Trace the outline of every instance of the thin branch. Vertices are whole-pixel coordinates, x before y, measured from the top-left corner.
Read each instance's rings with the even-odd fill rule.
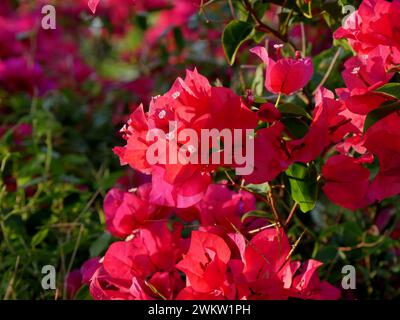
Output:
[[[15,266],[14,271],[10,280],[8,284],[6,292],[4,298],[4,300],[8,300],[9,298],[14,292],[13,286],[15,281],[16,275],[18,269],[20,258],[20,256],[17,256]]]
[[[301,22],[300,27],[301,25],[301,30],[302,46],[302,54],[304,58],[306,55],[306,36],[305,31],[304,22]]]
[[[268,193],[268,200],[273,213],[274,217],[279,223],[280,227],[281,226],[283,225],[281,219],[281,218],[275,204],[275,200],[274,200],[272,191],[271,189]]]
[[[286,257],[284,262],[282,264],[278,270],[278,272],[282,269],[287,262],[293,254],[295,250],[299,244],[306,231],[305,229],[300,236],[296,241],[292,247],[292,248]]]
[[[298,205],[297,201],[293,206],[286,221],[285,222],[284,226],[287,227],[287,226],[290,222],[299,205]]]
[[[257,15],[252,7],[252,6],[249,0],[243,0],[245,6],[247,10],[253,18],[257,23],[256,30],[271,34],[276,38],[280,40],[285,43],[289,44],[290,47],[295,51],[297,50],[295,45],[287,38],[287,36],[282,35],[280,32],[274,29],[263,22]]]
[[[341,47],[339,47],[334,56],[328,68],[328,69],[320,83],[318,85],[313,92],[312,95],[315,95],[319,88],[323,86],[329,77],[337,60],[341,52]]]
[[[371,243],[367,243],[363,242],[360,243],[355,246],[351,247],[339,247],[338,250],[344,252],[346,252],[358,249],[365,248],[371,248],[376,246],[380,244],[380,243],[384,241],[385,237],[382,237],[376,241]]]
[[[259,228],[248,231],[249,234],[257,233],[261,231],[272,227],[277,226],[277,223],[274,223],[267,225]]]
[[[230,0],[228,1],[231,13],[233,18],[236,19],[237,19],[234,7],[232,1],[233,0]]]

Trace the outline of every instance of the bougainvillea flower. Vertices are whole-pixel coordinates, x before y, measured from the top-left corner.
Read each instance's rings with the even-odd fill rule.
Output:
[[[151,195],[152,202],[160,205],[173,206],[180,208],[191,206],[200,201],[207,187],[211,182],[210,173],[220,166],[236,166],[234,162],[225,162],[225,151],[235,149],[232,141],[229,145],[227,140],[223,147],[214,138],[205,151],[202,147],[204,141],[198,141],[197,146],[190,144],[186,137],[182,139],[181,134],[186,129],[193,130],[200,138],[202,129],[216,130],[220,132],[225,129],[232,131],[236,129],[253,129],[257,124],[257,115],[246,107],[241,98],[229,89],[221,87],[211,87],[207,79],[196,71],[187,71],[185,80],[178,78],[170,90],[162,96],[153,98],[150,104],[149,111],[145,113],[142,105],[136,109],[132,114],[127,124],[122,130],[127,143],[125,147],[118,147],[113,150],[120,158],[122,164],[128,164],[132,167],[144,173],[153,174],[153,191]],[[147,156],[150,147],[155,141],[147,141],[148,133],[156,130],[166,135],[158,138],[157,142],[167,147],[160,153],[166,157],[164,163],[151,163]],[[185,159],[174,162],[170,155],[171,153],[178,153],[178,159]],[[211,158],[218,154],[220,160],[220,164],[214,164]],[[189,157],[197,157],[197,164],[186,157],[189,152]],[[202,163],[203,156],[208,159],[209,164]],[[175,128],[170,128],[172,122]]]
[[[132,286],[130,288],[130,293],[135,300],[170,300],[175,299],[184,287],[185,285],[178,270],[173,270],[169,272],[157,272],[153,275],[147,280],[143,280],[138,278],[134,278]]]
[[[177,268],[184,272],[186,274],[188,284],[194,291],[202,293],[223,290],[225,274],[231,253],[229,248],[222,238],[214,234],[198,231],[193,231],[192,234],[190,247],[188,253],[185,255],[183,260],[178,263]]]
[[[340,298],[340,290],[325,281],[320,281],[318,276],[317,269],[323,264],[316,260],[311,259],[306,261],[304,265],[300,271],[300,274],[294,277],[292,285],[294,289],[291,291],[297,293],[299,298],[305,299],[322,300],[336,300]]]
[[[382,119],[367,130],[364,146],[378,158],[379,162],[379,171],[372,183],[370,193],[370,197],[375,200],[382,200],[389,197],[400,194],[400,116],[395,113]]]
[[[250,299],[286,299],[289,297],[296,297],[304,299],[338,299],[340,295],[340,291],[326,282],[321,282],[318,277],[316,270],[322,264],[314,260],[310,260],[305,263],[305,267],[299,270],[300,262],[296,261],[291,261],[290,257],[291,247],[286,235],[282,229],[277,229],[271,228],[258,233],[250,242],[245,249],[243,274],[249,286],[251,294],[247,297]]]
[[[132,238],[125,241],[116,242],[111,245],[105,254],[101,267],[97,269],[91,279],[90,288],[92,296],[96,299],[142,299],[154,296],[154,288],[157,288],[170,298],[172,298],[169,294],[173,292],[174,294],[181,290],[183,286],[183,282],[178,279],[179,277],[175,268],[176,262],[182,257],[182,253],[185,247],[182,247],[182,241],[180,237],[181,229],[178,225],[174,225],[174,230],[170,231],[166,222],[155,222],[146,229],[138,229],[132,236]],[[175,289],[171,287],[166,288],[169,284],[179,286]],[[155,298],[161,298],[157,293]]]
[[[82,286],[82,276],[80,270],[74,270],[70,272],[69,272],[65,279],[64,284],[68,299],[73,299],[76,294]]]
[[[2,45],[0,48],[0,59],[5,59],[13,57],[18,57],[23,53],[24,47],[24,41],[18,39],[18,35],[23,34],[30,31],[34,26],[34,21],[28,17],[8,18],[0,16],[0,42]]]
[[[357,152],[358,154],[362,155],[366,155],[367,151],[368,150],[364,147],[365,137],[362,135],[353,135],[348,137],[342,142],[337,144],[335,148],[338,152],[344,155],[350,155],[353,150]],[[371,153],[367,156],[371,157]],[[372,159],[373,161],[373,157],[372,155]]]
[[[169,2],[164,0],[164,4],[160,2],[160,0],[153,1],[154,2],[153,6],[159,6],[164,5],[167,10],[162,10],[158,18],[157,23],[146,31],[146,42],[153,46],[156,42],[161,36],[164,37],[175,27],[179,27],[183,34],[186,39],[190,38],[191,33],[194,31],[189,29],[187,25],[190,18],[198,9],[200,4],[200,0],[186,1],[188,0],[176,0],[173,2]],[[151,2],[142,0],[143,3],[142,6],[144,5],[148,6]]]
[[[400,22],[398,18],[400,14],[400,1],[389,2],[385,0],[370,0],[362,2],[358,10],[352,13],[346,20],[345,25],[337,30],[334,34],[334,38],[347,38],[356,52],[360,54],[367,54],[379,45],[387,46],[391,53],[388,57],[386,61],[384,61],[385,65],[400,64],[400,36],[397,30],[400,28]]]
[[[207,188],[212,181],[210,175],[198,170],[196,171],[194,166],[188,166],[184,169],[186,176],[183,177],[170,182],[167,176],[166,169],[160,166],[154,166],[152,169],[152,190],[150,194],[150,201],[161,206],[165,206],[181,208],[187,208],[197,203],[202,199]]]
[[[138,229],[131,240],[115,242],[108,249],[104,257],[103,265],[110,276],[120,279],[125,279],[129,280],[133,276],[146,277],[158,271],[169,271],[175,267],[175,263],[181,255],[180,233],[181,229],[177,225],[172,233],[165,222],[159,222],[153,224],[146,229]]]
[[[323,191],[332,202],[352,210],[364,207],[368,204],[368,196],[370,172],[359,163],[356,158],[353,158],[342,155],[337,155],[328,159],[322,170],[323,177],[325,178],[325,184],[323,187]]]
[[[75,269],[68,273],[65,279],[65,283],[66,291],[68,299],[73,299],[77,293],[82,287],[84,284],[89,285],[92,278],[95,273],[101,266],[100,262],[98,257],[94,257],[84,262],[80,269]]]
[[[132,233],[136,229],[140,227],[145,226],[155,220],[161,219],[166,217],[171,210],[149,203],[149,199],[152,186],[149,182],[140,186],[133,192],[126,192],[116,188],[111,189],[107,194],[104,200],[104,208],[107,228],[110,233],[117,237],[126,237]]]
[[[204,226],[213,226],[217,225],[225,230],[235,231],[232,226],[232,225],[240,229],[242,226],[241,217],[245,213],[256,209],[255,202],[255,198],[251,193],[244,191],[236,192],[229,190],[226,185],[218,184],[210,184],[203,198],[195,207],[197,210],[201,225]]]
[[[301,262],[290,260],[291,247],[283,229],[270,228],[260,232],[248,242],[239,234],[232,234],[223,237],[210,232],[193,231],[189,251],[182,261],[178,263],[178,268],[187,275],[187,287],[178,295],[177,299],[285,299],[292,297],[307,299],[339,299],[340,291],[326,282],[320,281],[316,270],[322,263],[311,259],[305,263],[304,267],[300,269]],[[238,245],[236,249],[232,250],[234,245]]]
[[[377,108],[384,102],[390,99],[386,96],[373,91],[388,82],[393,75],[393,73],[388,73],[383,62],[389,54],[387,47],[379,46],[366,55],[359,57],[352,57],[345,62],[345,69],[342,73],[342,76],[345,82],[347,88],[337,89],[338,94],[347,107],[351,112],[364,115]]]
[[[267,102],[268,103],[263,103],[260,107],[258,113],[259,118],[263,121],[268,122],[272,122],[277,121],[281,119],[281,114],[277,108],[272,104]]]
[[[3,61],[0,60],[0,85],[11,92],[18,92],[23,91],[32,94],[36,88],[39,94],[43,94],[52,88],[53,84],[48,81],[44,76],[42,68],[36,63],[32,65],[24,58],[10,58]]]
[[[93,14],[95,13],[98,5],[100,1],[101,0],[88,0],[88,5]]]
[[[310,58],[282,58],[276,61],[269,57],[267,50],[263,47],[259,46],[249,50],[253,53],[260,57],[266,66],[265,85],[268,91],[277,94],[284,93],[282,94],[290,95],[304,87],[310,80],[313,74],[313,66]]]
[[[83,263],[80,269],[80,272],[82,276],[82,283],[87,284],[91,283],[90,282],[92,277],[96,271],[101,265],[99,257],[95,257],[88,260]]]
[[[130,281],[128,280],[115,278],[109,275],[103,266],[100,266],[95,272],[91,279],[90,286],[90,293],[94,300],[134,300],[133,296],[130,292],[130,288],[132,284],[132,280]]]
[[[291,162],[300,162],[307,163],[317,158],[331,142],[335,143],[341,140],[349,132],[358,131],[342,113],[345,109],[344,105],[340,102],[335,100],[332,92],[322,87],[316,94],[316,105],[313,114],[313,118],[307,133],[302,138],[290,140],[286,143],[286,147],[290,155]]]
[[[285,151],[282,137],[282,133],[285,127],[279,122],[278,122],[268,128],[264,128],[258,131],[254,142],[255,146],[254,170],[252,174],[242,177],[249,183],[262,183],[273,180],[277,175],[286,169],[290,163],[288,155]]]

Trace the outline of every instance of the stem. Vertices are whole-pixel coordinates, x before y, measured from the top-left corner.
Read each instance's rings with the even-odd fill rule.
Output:
[[[330,73],[331,73],[334,66],[341,52],[341,47],[339,47],[334,56],[332,60],[330,65],[329,65],[328,69],[320,83],[318,85],[313,92],[312,95],[315,95],[319,88],[323,86],[329,77]]]
[[[286,257],[285,260],[278,270],[278,272],[282,269],[289,260],[290,258],[293,254],[295,250],[299,244],[306,231],[305,229],[301,234],[300,236],[296,241],[292,247],[292,248],[289,253]]]
[[[274,216],[275,221],[277,221],[280,227],[281,226],[283,225],[278,212],[276,208],[274,199],[272,193],[272,189],[268,192],[267,197],[267,199],[262,196],[259,194],[253,192],[244,186],[238,185],[227,172],[228,171],[224,171],[229,180],[233,186],[251,193],[252,194],[258,199],[265,203],[265,204],[271,208]]]
[[[278,97],[276,101],[275,106],[277,108],[281,99],[282,93],[279,93]]]
[[[251,4],[249,0],[243,0],[245,6],[248,11],[257,24],[256,29],[263,32],[271,34],[275,37],[283,42],[288,44],[292,49],[294,51],[296,51],[296,48],[294,44],[288,40],[288,38],[280,33],[280,32],[272,28],[263,22],[262,21],[257,15],[254,11]]]
[[[279,226],[281,226],[283,225],[279,214],[275,204],[275,199],[274,201],[273,195],[271,189],[270,190],[268,193],[268,201],[273,213],[274,217],[279,224]]]
[[[237,19],[236,15],[232,1],[233,0],[230,0],[228,1],[231,13],[233,18],[236,19]]]
[[[284,226],[286,227],[290,222],[292,218],[298,207],[298,203],[295,203],[292,208],[286,221],[285,222]]]
[[[251,234],[256,233],[271,227],[276,226],[277,226],[277,223],[273,223],[271,224],[270,224],[266,226],[261,227],[256,229],[251,230],[247,233]]]
[[[311,0],[308,4],[308,13],[303,12],[303,15],[306,17],[310,19],[312,19],[313,15],[312,17],[311,2]]]
[[[305,57],[306,55],[306,39],[304,23],[303,22],[300,24],[301,28],[302,44],[302,56]]]

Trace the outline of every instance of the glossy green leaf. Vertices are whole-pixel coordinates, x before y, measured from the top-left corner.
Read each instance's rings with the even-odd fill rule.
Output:
[[[271,215],[261,210],[254,210],[249,212],[248,212],[244,214],[241,218],[242,223],[243,222],[248,218],[254,217],[263,218],[270,218],[271,216]]]
[[[246,189],[247,188],[253,192],[257,193],[264,194],[270,190],[268,182],[260,184],[250,184],[246,185]]]
[[[89,252],[90,252],[90,256],[93,257],[99,256],[107,247],[109,244],[111,240],[111,235],[107,232],[105,232],[97,238],[92,244],[90,247]]]
[[[299,163],[295,163],[286,170],[286,174],[289,178],[290,188],[291,194],[294,201],[299,204],[300,210],[304,212],[308,212],[314,208],[317,200],[318,195],[317,180],[317,175],[316,171],[314,167]]]
[[[389,96],[400,100],[400,83],[388,83],[375,90],[377,92],[382,93]]]
[[[296,104],[292,103],[283,103],[285,104],[280,104],[278,107],[279,110],[282,114],[286,114],[299,116],[303,116],[311,120],[312,120],[312,118],[307,112],[304,108]]]
[[[290,117],[286,118],[283,118],[281,121],[289,132],[294,138],[299,139],[303,137],[308,133],[309,127],[306,122],[301,119],[294,117]]]
[[[237,20],[233,20],[226,26],[224,30],[222,35],[222,39],[223,49],[226,57],[230,65],[233,65],[235,60],[236,54],[241,45],[253,35],[254,29],[253,25],[247,22]]]
[[[254,93],[258,96],[262,95],[263,90],[264,86],[264,67],[261,63],[257,68],[255,74],[252,84],[252,87],[251,87]]]
[[[377,109],[371,111],[367,116],[364,125],[364,132],[365,132],[373,125],[378,121],[391,114],[395,112],[400,110],[400,102],[393,102],[388,104],[384,104]]]

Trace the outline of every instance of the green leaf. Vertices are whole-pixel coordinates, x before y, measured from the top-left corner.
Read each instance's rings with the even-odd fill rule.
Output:
[[[135,15],[135,21],[137,26],[142,30],[146,30],[148,27],[148,16],[147,14],[143,12],[140,12]]]
[[[324,263],[328,263],[333,260],[337,256],[338,252],[338,247],[335,245],[328,245],[326,246],[321,248],[318,252],[315,258]]]
[[[32,247],[35,247],[41,243],[47,237],[49,229],[47,228],[43,228],[32,237],[31,244]]]
[[[265,32],[255,30],[254,34],[253,35],[253,39],[256,43],[260,43],[266,36]]]
[[[397,65],[389,69],[387,72],[391,73],[392,72],[400,72],[400,64]]]
[[[174,36],[175,42],[177,46],[178,51],[180,52],[184,49],[185,45],[185,40],[182,33],[181,29],[177,27],[176,26],[173,30],[173,34]]]
[[[89,249],[90,256],[93,257],[99,256],[103,251],[109,244],[111,240],[111,235],[107,232],[105,232],[97,238],[92,244]]]
[[[246,187],[248,189],[255,193],[264,194],[269,191],[269,185],[267,181],[266,183],[258,184],[247,184]]]
[[[83,285],[78,291],[73,298],[75,300],[93,300],[93,299],[90,293],[88,285]]]
[[[254,96],[254,102],[258,104],[262,104],[263,103],[269,102],[268,98],[266,97],[258,96]]]
[[[317,200],[318,195],[317,180],[317,173],[315,167],[306,165],[301,163],[295,163],[286,170],[286,174],[289,179],[291,194],[294,201],[299,204],[300,210],[303,212],[308,212],[314,208]]]
[[[392,102],[388,104],[387,103],[382,105],[378,108],[374,110],[372,110],[367,116],[364,125],[364,132],[365,132],[373,125],[378,121],[391,114],[395,112],[400,110],[400,102]]]
[[[393,98],[399,99],[400,101],[400,83],[388,83],[375,90],[375,92],[383,93],[384,94]]]
[[[254,11],[258,18],[262,19],[269,6],[270,5],[266,2],[262,1],[256,1],[253,6]]]
[[[304,116],[311,120],[312,120],[312,118],[303,107],[300,106],[292,103],[285,103],[278,106],[279,111],[283,114],[295,115],[300,116]]]
[[[261,210],[254,210],[249,212],[248,212],[244,214],[241,218],[241,222],[244,222],[247,218],[254,217],[265,218],[269,218],[272,216],[267,213]]]
[[[253,35],[254,29],[253,25],[247,22],[237,20],[233,20],[226,26],[224,30],[222,35],[222,39],[223,49],[226,57],[230,65],[233,65],[235,60],[236,54],[241,45]]]
[[[253,80],[251,88],[254,93],[258,96],[261,96],[263,91],[264,85],[264,67],[261,63],[257,68],[255,73],[254,80]]]
[[[293,118],[289,117],[291,118],[283,118],[281,121],[289,132],[292,135],[297,139],[304,137],[307,133],[309,129],[309,126],[301,119],[297,118]]]

